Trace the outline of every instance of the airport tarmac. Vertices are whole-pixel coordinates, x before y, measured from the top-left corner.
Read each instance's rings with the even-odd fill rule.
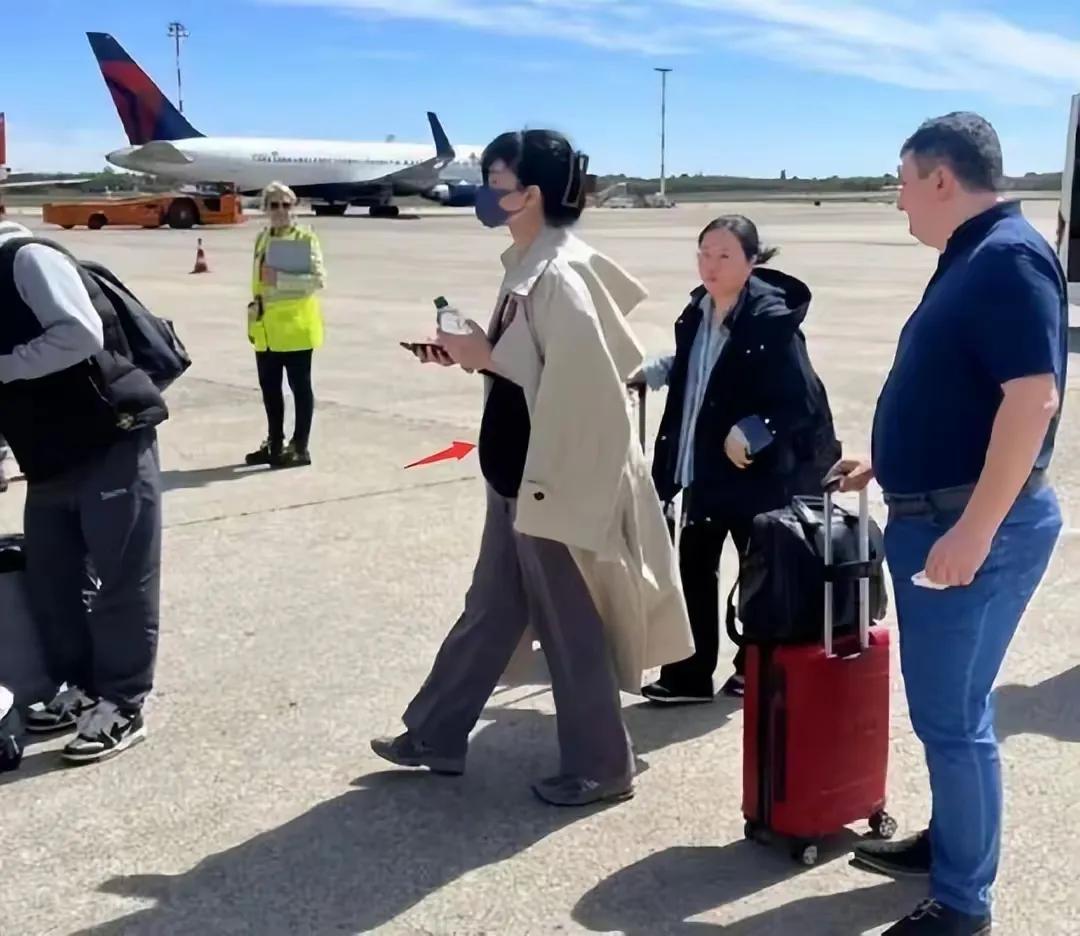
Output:
[[[634,800],[608,809],[563,812],[535,801],[527,784],[557,770],[552,698],[542,687],[498,691],[478,727],[463,779],[394,771],[369,752],[369,737],[399,731],[399,717],[460,608],[478,543],[484,497],[476,458],[404,471],[403,466],[460,440],[475,441],[480,415],[480,378],[416,362],[396,343],[430,335],[433,297],[441,294],[486,323],[500,277],[506,233],[487,231],[466,215],[434,213],[395,222],[358,217],[314,220],[328,261],[327,342],[314,363],[318,403],[310,469],[277,473],[236,467],[264,436],[263,416],[244,321],[257,219],[233,229],[42,232],[111,267],[159,314],[173,318],[196,364],[167,394],[174,415],[161,431],[166,517],[163,619],[157,689],[147,707],[149,741],[111,762],[73,770],[58,766],[58,740],[31,747],[21,772],[0,779],[0,935],[186,936],[385,933],[482,934],[614,933],[838,936],[878,932],[925,896],[920,882],[896,883],[849,867],[850,838],[836,843],[813,869],[796,866],[785,853],[743,841],[740,809],[742,709],[730,700],[683,710],[659,710],[623,697],[641,768]],[[994,931],[1008,936],[1063,936],[1079,932],[1075,868],[1080,858],[1080,645],[1072,601],[1080,581],[1078,383],[1071,379],[1054,471],[1068,526],[1053,564],[1009,655],[997,701],[1008,805]],[[805,329],[847,452],[866,450],[872,411],[901,326],[922,293],[936,256],[910,239],[903,216],[888,204],[723,205],[751,216],[781,252],[774,265],[808,280],[815,296]],[[631,320],[650,352],[670,349],[672,324],[695,283],[695,237],[717,208],[698,204],[665,211],[592,211],[579,232],[642,279],[652,294]],[[889,809],[906,832],[923,828],[930,806],[921,750],[908,725],[899,672],[894,670]],[[22,484],[0,498],[0,530],[19,530]],[[1055,204],[1032,201],[1026,210],[1045,234],[1053,232]],[[212,272],[189,275],[201,236]],[[650,399],[649,427],[654,432],[663,398]]]

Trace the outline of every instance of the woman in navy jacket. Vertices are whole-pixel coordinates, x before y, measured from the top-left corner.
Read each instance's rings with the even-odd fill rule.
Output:
[[[795,494],[821,493],[821,479],[840,455],[826,393],[810,362],[801,328],[812,297],[808,287],[795,277],[763,267],[776,251],[762,248],[756,226],[743,216],[725,216],[712,221],[699,235],[698,263],[702,284],[691,293],[690,302],[675,324],[675,354],[648,362],[640,375],[652,389],[669,388],[654,454],[653,479],[675,530],[673,500],[683,492],[680,567],[697,651],[689,659],[663,667],[659,680],[643,689],[645,697],[657,703],[681,703],[713,700],[719,638],[718,571],[722,547],[730,535],[741,555],[755,515],[787,505]],[[735,675],[723,686],[726,694],[743,695],[742,652],[735,659]]]

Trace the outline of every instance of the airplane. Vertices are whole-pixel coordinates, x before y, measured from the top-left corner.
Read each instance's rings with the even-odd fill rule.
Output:
[[[1061,207],[1058,219],[1057,246],[1060,259],[1067,276],[1070,307],[1070,328],[1080,327],[1080,93],[1072,98],[1072,103],[1066,150],[1066,162],[1062,180]]]
[[[466,207],[475,203],[475,193],[480,182],[480,159],[484,147],[464,147],[459,157],[434,113],[428,113],[435,146],[392,142],[356,142],[223,137],[207,137],[194,128],[110,34],[86,33],[131,145],[108,154],[107,161],[122,168],[188,183],[225,183],[243,194],[256,194],[274,180],[289,185],[299,197],[311,200],[316,215],[343,215],[350,205],[366,206],[373,217],[397,217],[400,209],[391,203],[395,196],[418,195],[446,205]]]
[[[89,180],[85,178],[75,179],[60,179],[25,181],[9,181],[11,170],[6,164],[7,160],[6,147],[6,120],[4,112],[0,112],[0,193],[6,190],[79,184]]]

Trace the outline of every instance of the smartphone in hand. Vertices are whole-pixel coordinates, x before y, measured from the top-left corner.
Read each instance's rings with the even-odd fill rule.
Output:
[[[423,363],[435,363],[445,366],[452,366],[454,361],[442,346],[432,341],[410,342],[401,341],[400,345],[413,354]]]

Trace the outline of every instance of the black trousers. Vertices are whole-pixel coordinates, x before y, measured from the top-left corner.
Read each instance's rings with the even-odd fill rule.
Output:
[[[258,376],[268,423],[268,435],[271,442],[279,444],[284,440],[284,410],[283,377],[287,377],[295,402],[295,420],[292,440],[297,450],[304,451],[308,449],[314,412],[314,396],[312,384],[312,350],[288,352],[265,351],[256,353]]]
[[[708,522],[690,522],[683,528],[679,544],[680,573],[687,604],[696,652],[688,659],[664,666],[661,671],[660,683],[676,693],[696,694],[713,692],[713,677],[718,661],[720,627],[719,568],[722,551],[726,541],[730,538],[739,552],[743,551],[749,538],[752,521],[744,518],[736,520],[714,517]],[[734,660],[735,672],[743,675],[744,653],[740,648]]]
[[[153,686],[159,632],[161,551],[161,482],[155,431],[146,430],[119,441],[86,464],[58,479],[28,485],[24,518],[27,593],[38,624],[49,674],[55,685],[66,682],[129,711],[139,709]]]

